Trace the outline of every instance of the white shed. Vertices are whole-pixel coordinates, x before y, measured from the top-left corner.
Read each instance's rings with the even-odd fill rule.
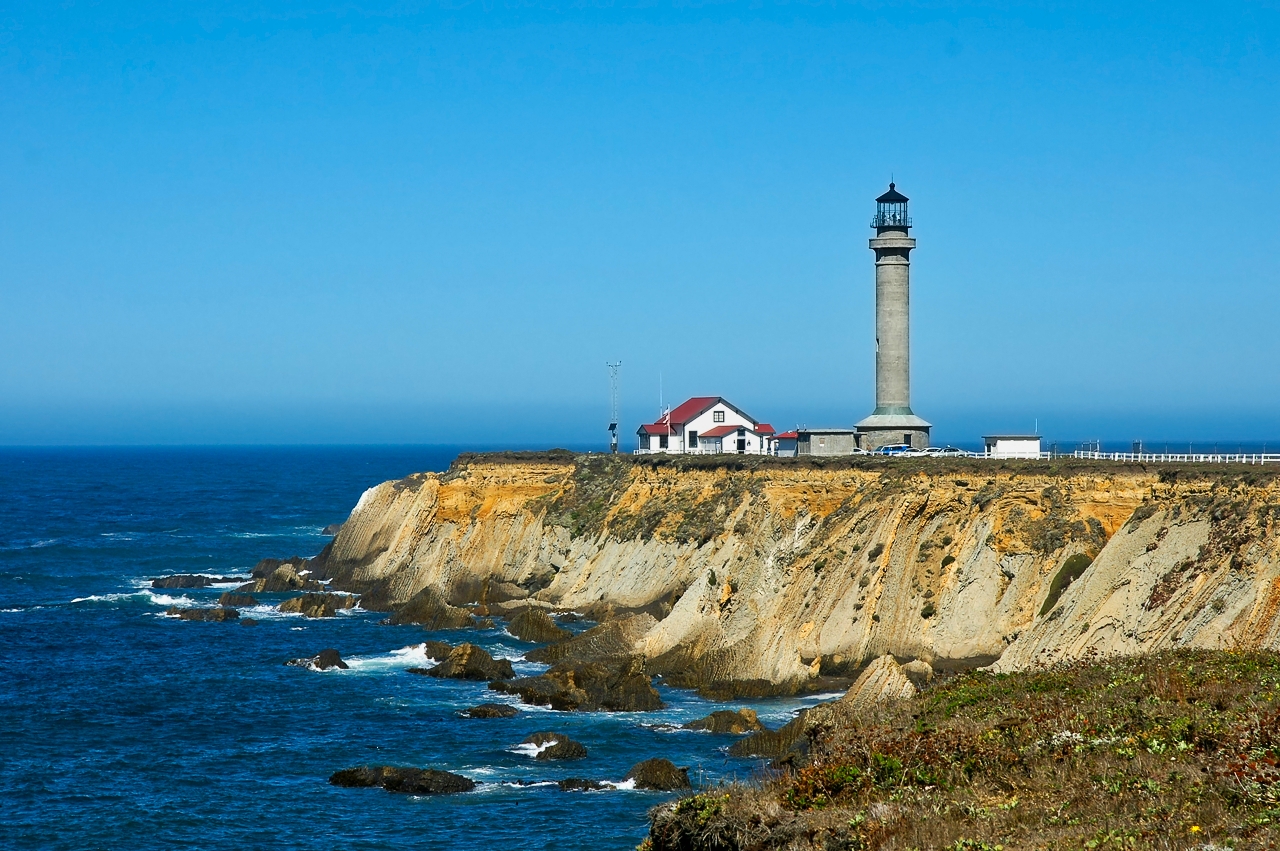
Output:
[[[1037,435],[989,435],[984,437],[986,456],[997,459],[1039,459],[1041,451],[1041,437]]]

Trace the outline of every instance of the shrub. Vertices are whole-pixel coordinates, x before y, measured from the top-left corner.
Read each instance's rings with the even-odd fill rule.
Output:
[[[1041,617],[1052,610],[1067,587],[1082,575],[1092,563],[1092,557],[1082,553],[1077,553],[1068,558],[1051,581],[1049,591],[1039,613]]]

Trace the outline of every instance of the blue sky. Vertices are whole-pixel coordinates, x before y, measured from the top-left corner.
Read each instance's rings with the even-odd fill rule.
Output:
[[[608,360],[622,360],[624,433],[657,414],[659,400],[718,393],[775,425],[850,425],[873,404],[873,269],[867,222],[891,174],[913,203],[913,405],[945,442],[1038,425],[1054,438],[1280,439],[1280,8],[1276,4],[1078,3],[653,4],[277,3],[8,3],[0,16],[0,443],[438,442],[581,443],[605,438]]]

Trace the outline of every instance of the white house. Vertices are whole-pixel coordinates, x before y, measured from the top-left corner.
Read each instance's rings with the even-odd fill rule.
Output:
[[[771,454],[774,429],[768,424],[759,422],[721,397],[694,397],[671,410],[654,423],[642,425],[637,431],[638,443],[637,454],[660,453],[693,454],[740,453],[745,454]]]
[[[987,456],[996,459],[1040,459],[1041,447],[1041,437],[1037,435],[991,435],[983,437]]]

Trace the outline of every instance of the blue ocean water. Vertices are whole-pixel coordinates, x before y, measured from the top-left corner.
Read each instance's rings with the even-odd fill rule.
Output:
[[[162,615],[168,606],[211,605],[224,588],[151,592],[148,579],[171,573],[243,574],[263,556],[314,555],[326,542],[323,526],[343,520],[366,487],[419,470],[443,470],[458,450],[450,447],[352,448],[0,450],[0,847],[25,849],[210,848],[632,849],[647,833],[646,811],[669,796],[635,790],[563,794],[551,782],[571,775],[619,782],[632,764],[655,755],[670,758],[704,784],[749,777],[759,766],[726,756],[729,738],[671,728],[721,707],[679,690],[661,689],[669,708],[658,712],[564,714],[529,707],[514,719],[463,720],[456,710],[497,698],[483,684],[436,680],[404,672],[425,660],[412,647],[427,638],[474,641],[514,660],[530,648],[500,630],[428,634],[419,627],[381,625],[382,615],[360,612],[322,621],[245,609],[260,625],[186,622]],[[438,767],[469,776],[481,785],[473,792],[455,796],[411,797],[327,785],[331,772],[363,763]],[[587,745],[589,758],[571,763],[540,764],[512,747],[538,729],[560,731]],[[339,649],[353,669],[320,673],[283,664],[330,647]],[[784,723],[812,699],[749,702],[771,727]]]

